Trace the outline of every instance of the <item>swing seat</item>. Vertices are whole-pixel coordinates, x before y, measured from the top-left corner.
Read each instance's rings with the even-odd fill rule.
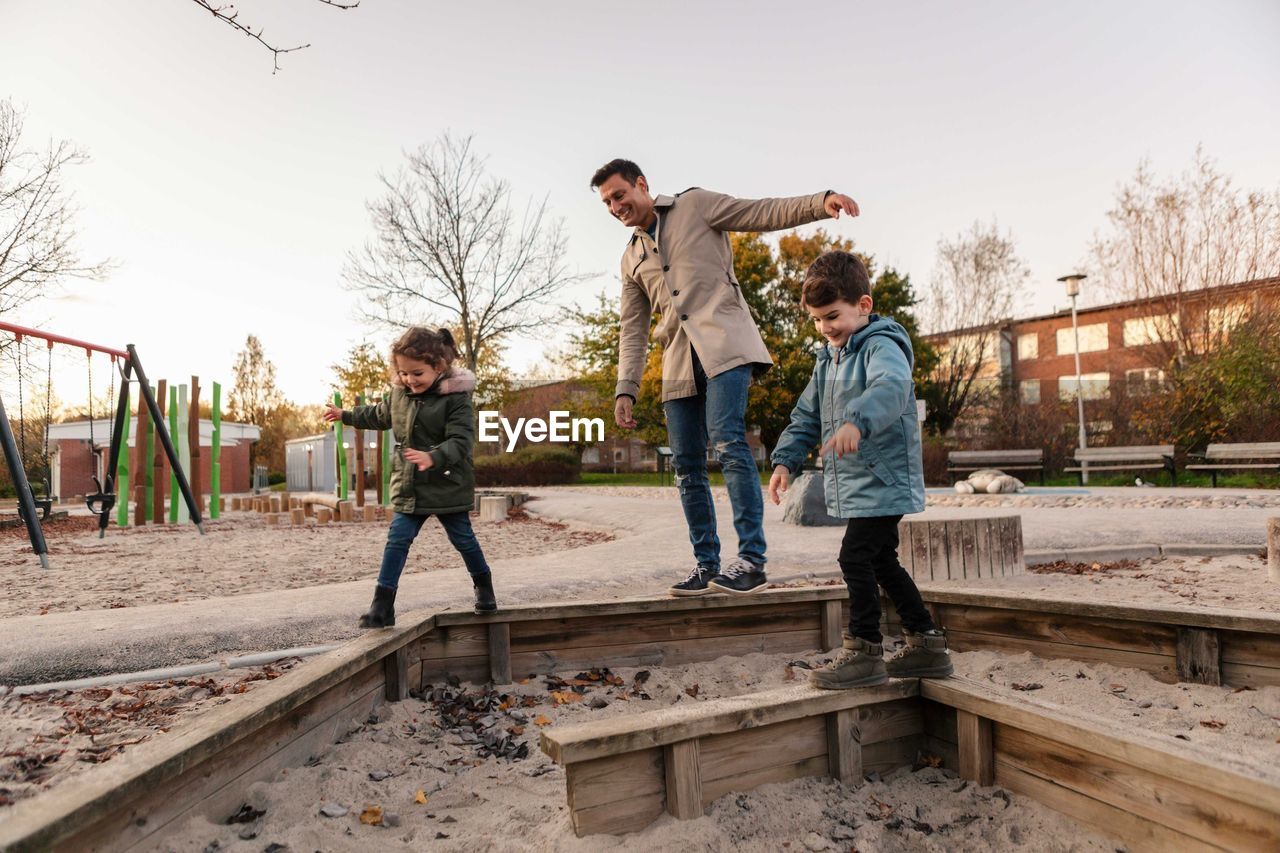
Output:
[[[115,493],[104,492],[98,478],[94,476],[93,481],[98,490],[94,493],[85,496],[86,505],[90,512],[98,516],[104,516],[109,514],[114,505],[116,498]]]
[[[30,491],[33,501],[38,512],[38,521],[45,521],[50,518],[52,509],[52,502],[46,480],[45,498],[41,498],[37,497],[34,489],[28,483],[28,490]],[[25,522],[26,516],[23,503],[20,500],[17,505],[17,511],[20,518]]]

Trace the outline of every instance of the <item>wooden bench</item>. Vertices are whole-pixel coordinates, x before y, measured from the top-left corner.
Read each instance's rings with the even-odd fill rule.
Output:
[[[1163,470],[1170,473],[1173,486],[1177,485],[1174,445],[1075,448],[1074,459],[1079,464],[1063,469],[1068,472],[1077,472],[1083,485],[1085,471],[1091,472],[1123,470]]]
[[[1186,470],[1205,470],[1210,472],[1213,488],[1217,486],[1216,478],[1219,471],[1248,469],[1280,472],[1280,442],[1267,442],[1263,443],[1225,443],[1209,444],[1204,454],[1195,454],[1194,457],[1204,461],[1187,465]]]
[[[947,471],[950,483],[954,484],[960,472],[971,472],[988,468],[995,468],[1007,473],[1011,471],[1037,471],[1041,486],[1045,484],[1044,465],[1044,451],[1040,449],[1015,449],[1009,450],[949,451],[947,459]]]
[[[830,776],[856,786],[869,771],[885,773],[916,760],[923,732],[918,680],[907,679],[855,690],[824,691],[804,683],[763,692],[701,702],[694,701],[648,712],[544,730],[540,735],[541,750],[566,768],[567,799],[575,834],[621,833],[641,830],[665,811],[682,820],[700,818],[709,804],[729,792],[809,776]]]

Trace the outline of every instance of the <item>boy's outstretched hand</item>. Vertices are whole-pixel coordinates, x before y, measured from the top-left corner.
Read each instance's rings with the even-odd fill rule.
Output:
[[[830,452],[834,452],[838,459],[847,453],[853,453],[857,451],[861,438],[860,430],[855,425],[845,422],[820,449],[820,454],[825,455]]]
[[[327,403],[323,415],[323,419],[328,423],[332,423],[341,419],[343,410],[335,406],[331,403]]]
[[[775,505],[780,504],[780,493],[785,493],[789,488],[791,476],[788,468],[782,464],[775,467],[768,486],[768,493],[770,498]]]
[[[419,471],[423,471],[429,468],[433,467],[434,463],[430,453],[425,451],[408,448],[403,449],[404,458],[415,465]]]

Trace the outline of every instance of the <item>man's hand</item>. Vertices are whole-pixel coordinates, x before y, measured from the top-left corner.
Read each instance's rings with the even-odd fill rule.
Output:
[[[332,423],[341,419],[343,410],[335,406],[331,403],[327,403],[323,415],[323,419],[328,423]]]
[[[634,402],[631,397],[623,395],[616,398],[615,405],[615,421],[618,426],[623,429],[632,429],[636,427],[637,423],[634,419],[632,414]]]
[[[423,471],[434,466],[434,462],[429,452],[409,448],[405,448],[403,451],[404,458],[415,465],[419,471]]]
[[[841,211],[851,217],[859,216],[859,208],[856,202],[849,196],[831,191],[825,198],[823,203],[826,212],[831,218],[839,219]]]
[[[780,493],[784,493],[788,491],[791,477],[789,469],[783,465],[777,465],[775,467],[768,486],[768,493],[770,498],[775,505],[780,504]]]
[[[836,432],[820,449],[820,454],[825,455],[830,452],[834,452],[838,459],[847,453],[853,453],[857,451],[861,438],[860,429],[851,423],[844,423]]]

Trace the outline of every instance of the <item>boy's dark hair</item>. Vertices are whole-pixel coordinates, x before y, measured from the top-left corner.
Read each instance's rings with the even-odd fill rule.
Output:
[[[836,250],[821,255],[807,268],[801,291],[801,300],[804,305],[819,308],[840,300],[855,304],[862,296],[871,294],[871,290],[868,272],[862,261],[852,253]]]
[[[616,174],[620,176],[634,187],[638,178],[643,176],[643,172],[635,162],[617,157],[598,169],[593,176],[590,189],[596,190],[611,177]]]
[[[450,330],[444,328],[433,330],[417,326],[408,328],[391,346],[392,366],[392,384],[401,384],[394,363],[395,356],[401,356],[430,364],[442,373],[447,372],[458,357],[457,348]]]

